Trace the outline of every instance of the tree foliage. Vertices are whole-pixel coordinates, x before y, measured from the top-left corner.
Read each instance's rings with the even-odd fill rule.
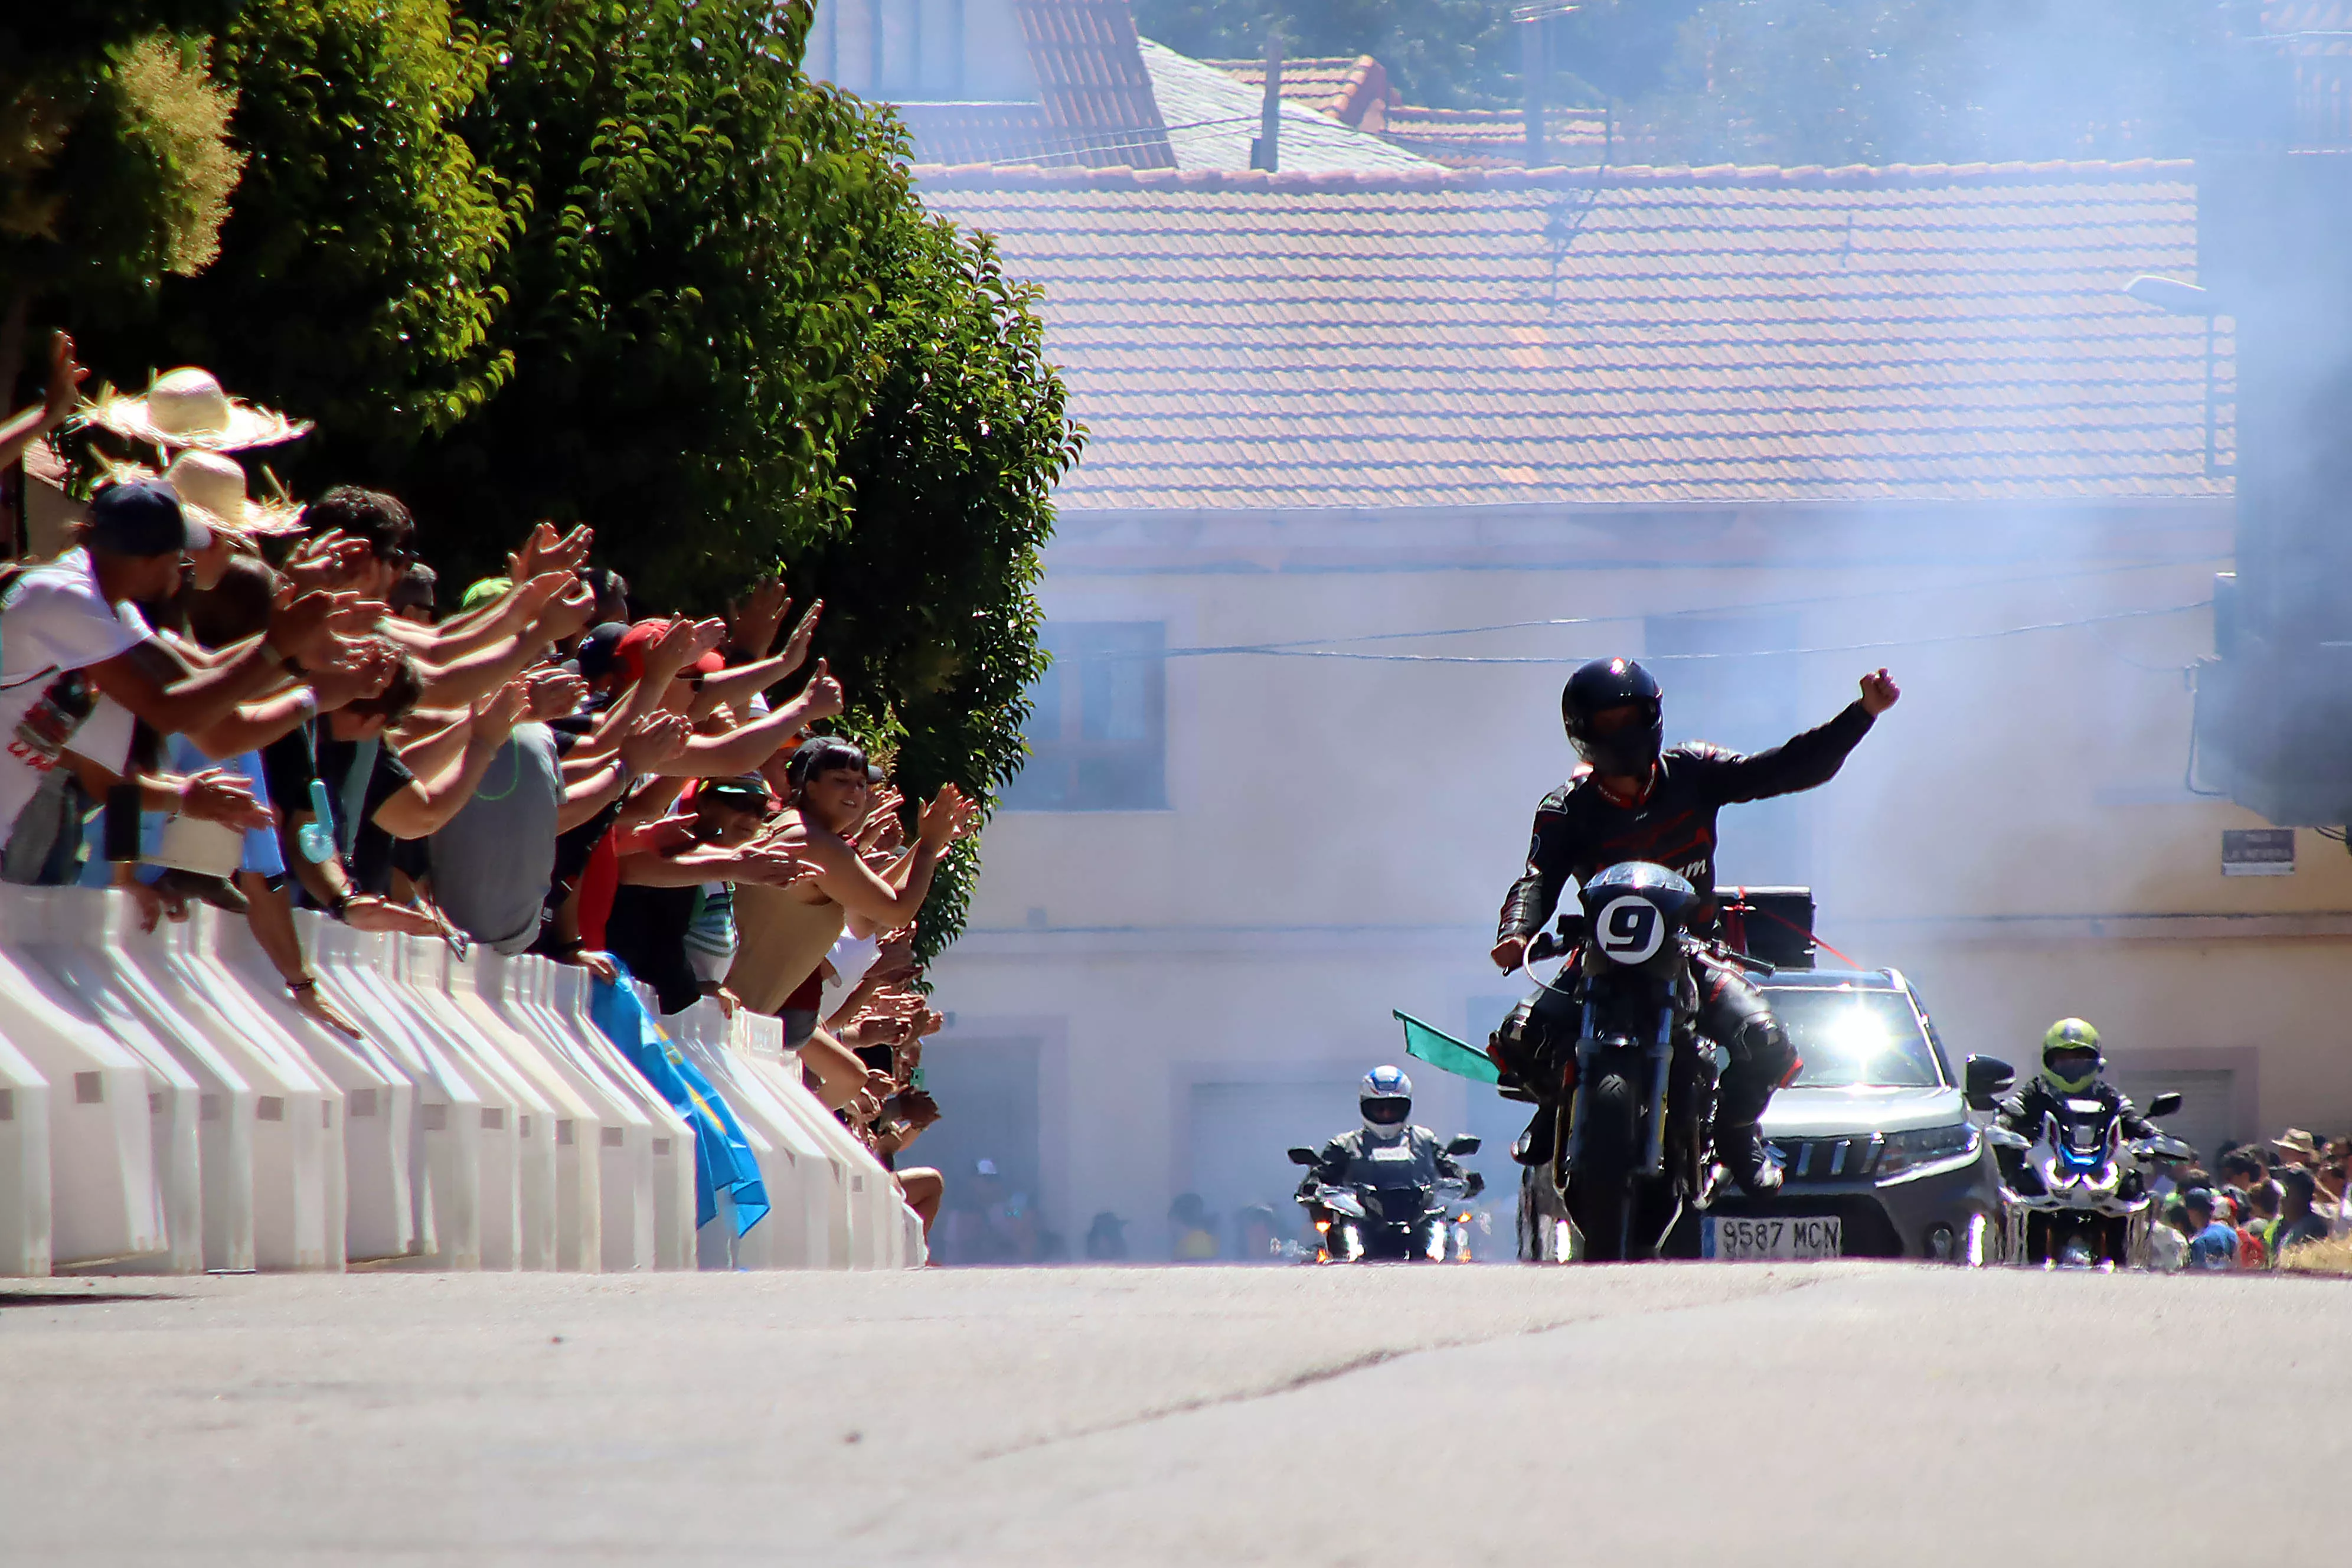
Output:
[[[970,794],[994,794],[1022,767],[1029,689],[1046,664],[1038,646],[1037,553],[1052,531],[1051,485],[1077,456],[1081,437],[1064,419],[1064,389],[1045,361],[1034,289],[1006,278],[989,240],[961,235],[942,221],[903,222],[893,233],[876,343],[885,367],[842,459],[855,495],[855,526],[828,539],[793,569],[794,584],[827,601],[826,634],[819,642],[853,693],[877,694],[851,716],[866,740],[896,750],[899,782],[912,795],[952,780]],[[961,849],[936,878],[919,945],[929,953],[961,924],[977,869],[976,856]]]
[[[165,273],[192,274],[209,263],[243,161],[226,133],[233,95],[212,79],[209,31],[234,13],[233,0],[156,0],[116,5],[67,0],[0,20],[0,289],[18,313],[41,294],[66,292],[104,309],[133,310],[152,298]]]
[[[802,18],[757,0],[650,0],[596,7],[546,0],[481,0],[473,12],[502,39],[502,60],[464,126],[483,161],[531,193],[531,211],[496,274],[506,297],[491,341],[515,362],[512,384],[475,416],[426,444],[406,462],[405,480],[435,515],[467,523],[445,541],[469,570],[494,568],[516,530],[541,516],[595,522],[618,565],[657,603],[704,603],[846,525],[849,497],[835,456],[882,364],[871,329],[879,306],[879,239],[912,204],[894,133],[864,104],[811,84],[797,68]]]
[[[251,158],[223,238],[223,263],[163,291],[152,312],[77,311],[76,327],[119,379],[184,363],[204,363],[236,387],[255,388],[319,421],[321,434],[293,455],[309,474],[395,466],[415,440],[477,410],[511,372],[511,357],[488,342],[499,298],[490,276],[519,225],[521,195],[478,162],[454,123],[480,91],[495,57],[476,28],[440,0],[252,0],[222,42],[221,70],[240,94],[232,132]]]

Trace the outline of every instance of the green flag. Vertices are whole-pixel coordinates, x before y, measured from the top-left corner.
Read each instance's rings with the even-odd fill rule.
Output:
[[[1486,1055],[1410,1016],[1392,1010],[1392,1016],[1403,1024],[1408,1053],[1457,1076],[1490,1084],[1498,1082],[1498,1070]]]

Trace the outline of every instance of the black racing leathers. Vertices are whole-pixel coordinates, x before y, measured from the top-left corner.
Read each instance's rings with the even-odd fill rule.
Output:
[[[2064,1099],[2098,1100],[2119,1121],[2124,1136],[2134,1141],[2156,1136],[2158,1130],[2121,1092],[2105,1081],[2097,1081],[2079,1093],[2063,1092],[2038,1075],[2022,1088],[2000,1102],[1995,1118],[2000,1125],[2030,1139],[2039,1136],[2044,1117],[2062,1110]]]
[[[1744,755],[1703,742],[1676,745],[1663,752],[1649,796],[1635,807],[1612,801],[1587,769],[1545,798],[1536,815],[1526,869],[1512,888],[1503,906],[1497,937],[1532,936],[1547,923],[1571,878],[1580,884],[1601,869],[1631,859],[1660,864],[1690,880],[1712,913],[1717,812],[1722,805],[1797,793],[1830,781],[1874,721],[1858,700],[1826,723],[1767,751]]]
[[[1501,911],[1497,938],[1533,935],[1544,928],[1571,879],[1580,883],[1611,866],[1635,859],[1663,865],[1689,879],[1706,904],[1694,924],[1702,931],[1713,921],[1717,811],[1725,805],[1796,793],[1828,782],[1872,726],[1874,718],[1857,700],[1826,723],[1774,748],[1747,756],[1705,742],[1679,744],[1663,752],[1647,798],[1634,807],[1610,799],[1588,769],[1546,797],[1537,811],[1526,869],[1512,888]],[[1737,967],[1702,950],[1693,963],[1702,999],[1696,1026],[1727,1051],[1731,1060],[1720,1081],[1715,1121],[1717,1144],[1738,1165],[1757,1157],[1756,1125],[1775,1089],[1792,1079],[1802,1062],[1760,992]],[[1513,1044],[1531,1061],[1566,1044],[1531,1037]],[[1546,1034],[1539,1009],[1521,1011],[1525,1028]]]

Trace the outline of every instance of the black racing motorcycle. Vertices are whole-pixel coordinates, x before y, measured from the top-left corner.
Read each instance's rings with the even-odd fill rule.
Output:
[[[1318,1262],[1394,1260],[1467,1261],[1469,1213],[1462,1205],[1483,1191],[1484,1178],[1474,1171],[1462,1180],[1402,1170],[1381,1180],[1354,1180],[1344,1171],[1319,1171],[1320,1157],[1315,1149],[1296,1146],[1287,1151],[1290,1161],[1315,1173],[1297,1195],[1321,1236]],[[1445,1142],[1445,1153],[1458,1158],[1476,1153],[1483,1141],[1466,1133]]]
[[[1590,878],[1580,892],[1580,915],[1563,919],[1559,937],[1542,936],[1529,952],[1530,961],[1570,952],[1573,960],[1527,1005],[1546,1021],[1549,1039],[1574,1041],[1571,1058],[1525,1065],[1564,1090],[1568,1100],[1547,1173],[1559,1205],[1582,1238],[1579,1257],[1588,1261],[1633,1260],[1657,1257],[1685,1210],[1705,1208],[1719,1179],[1712,1142],[1717,1090],[1727,1058],[1696,1028],[1700,1002],[1692,960],[1700,944],[1686,927],[1701,900],[1689,881],[1660,865],[1624,861]],[[1538,1100],[1536,1086],[1522,1079],[1505,1088],[1515,1099]],[[1732,952],[1732,960],[1766,973],[1772,966]]]

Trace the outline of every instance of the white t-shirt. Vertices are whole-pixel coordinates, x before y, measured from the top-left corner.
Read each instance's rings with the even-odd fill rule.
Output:
[[[835,975],[824,984],[820,1017],[829,1016],[878,959],[879,937],[877,933],[862,938],[852,936],[845,930],[827,955]]]
[[[97,726],[85,746],[47,700],[63,674],[106,661],[145,641],[152,635],[135,606],[110,605],[100,589],[88,553],[77,548],[51,563],[24,572],[0,599],[0,843],[4,841],[70,735],[72,749],[119,768],[120,757],[100,754],[116,749],[117,731],[127,749],[128,714],[118,709],[80,727]]]

